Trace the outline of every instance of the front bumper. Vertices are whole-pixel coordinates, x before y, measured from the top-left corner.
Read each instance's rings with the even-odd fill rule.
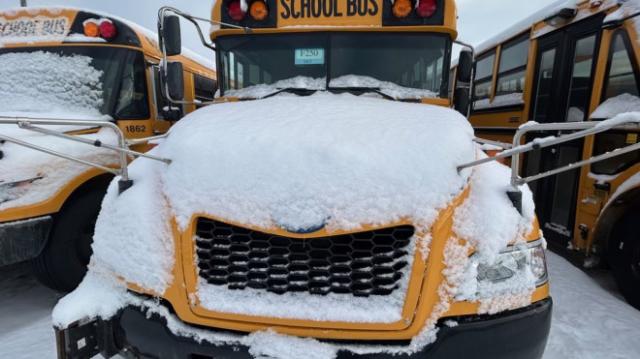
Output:
[[[384,345],[396,346],[409,343],[379,343],[373,342],[357,343],[380,347],[381,354],[359,355],[346,351],[339,351],[338,359],[359,358],[375,359],[392,358],[454,358],[529,359],[537,359],[542,357],[546,344],[551,322],[552,300],[549,298],[525,308],[496,315],[470,316],[443,319],[440,324],[436,342],[413,354],[396,355],[384,354]],[[106,321],[98,320],[72,326],[63,330],[56,330],[59,358],[90,358],[99,353],[108,358],[118,353],[125,353],[135,356],[162,358],[220,358],[239,359],[252,358],[246,346],[229,344],[223,345],[215,345],[204,342],[200,343],[191,338],[177,336],[167,329],[166,320],[158,315],[149,315],[136,307],[127,307],[111,320]],[[454,320],[456,326],[448,326],[443,323]],[[197,332],[204,329],[192,328]]]
[[[45,247],[53,221],[51,215],[42,217],[12,222],[0,223],[0,266],[10,265],[37,257]]]

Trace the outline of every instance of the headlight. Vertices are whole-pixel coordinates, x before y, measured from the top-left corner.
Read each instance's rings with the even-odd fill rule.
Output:
[[[17,199],[25,193],[28,189],[32,183],[43,178],[42,176],[38,176],[29,179],[7,182],[0,182],[0,204],[6,202]]]
[[[548,276],[544,248],[544,240],[537,241],[510,247],[505,251],[500,253],[496,261],[490,264],[486,263],[479,263],[477,269],[477,279],[479,283],[485,282],[498,283],[504,282],[519,275],[531,275],[535,278],[536,286],[540,286],[548,280]]]

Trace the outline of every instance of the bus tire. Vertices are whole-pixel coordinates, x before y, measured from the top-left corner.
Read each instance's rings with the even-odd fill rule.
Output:
[[[633,213],[622,220],[614,231],[612,240],[609,247],[609,263],[612,268],[616,282],[621,292],[627,301],[634,307],[640,310],[640,233],[637,229],[637,222],[634,226],[633,218],[637,218],[638,213]]]
[[[36,278],[43,284],[52,289],[63,292],[69,292],[76,288],[86,273],[92,251],[91,247],[95,225],[104,195],[104,191],[93,190],[84,193],[70,200],[56,217],[48,242],[40,255],[31,262]]]

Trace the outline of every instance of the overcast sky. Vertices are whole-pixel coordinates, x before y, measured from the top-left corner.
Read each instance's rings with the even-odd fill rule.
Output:
[[[459,39],[473,44],[477,44],[514,24],[532,13],[557,0],[458,0],[459,18],[458,24],[460,33]],[[195,15],[210,17],[210,10],[213,0],[28,0],[28,4],[33,6],[52,5],[65,5],[100,10],[129,19],[155,31],[156,25],[158,8],[163,5],[170,5]],[[211,58],[210,51],[201,46],[195,33],[187,30],[187,26],[184,26],[183,40],[185,45],[205,56]],[[0,9],[19,6],[20,0],[0,0]]]

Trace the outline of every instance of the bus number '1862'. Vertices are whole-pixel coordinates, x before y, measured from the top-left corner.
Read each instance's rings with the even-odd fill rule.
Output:
[[[146,126],[144,125],[129,125],[125,126],[127,132],[132,133],[142,133],[146,132]]]

